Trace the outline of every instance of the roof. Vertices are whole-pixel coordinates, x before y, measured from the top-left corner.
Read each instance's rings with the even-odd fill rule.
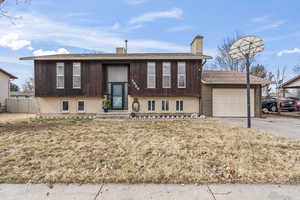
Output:
[[[212,59],[212,57],[211,56],[203,55],[188,53],[139,53],[117,54],[106,54],[102,53],[104,54],[66,54],[50,55],[44,56],[24,57],[19,59],[22,60],[157,60],[161,59],[174,60],[182,59],[183,60],[187,60],[208,59]]]
[[[0,72],[4,73],[5,75],[9,76],[10,79],[17,79],[17,77],[9,73],[1,68],[0,67]]]
[[[246,84],[246,74],[245,72],[229,71],[218,71],[208,70],[204,70],[202,76],[202,82],[205,84],[234,84],[238,85],[242,84]],[[254,76],[250,75],[250,84],[255,85],[265,85],[270,84],[270,82],[266,80],[259,77]]]
[[[288,85],[298,80],[299,79],[300,81],[300,75],[296,76],[293,78],[289,80],[284,83],[283,82],[280,86],[279,84],[279,88],[289,87],[288,86]]]

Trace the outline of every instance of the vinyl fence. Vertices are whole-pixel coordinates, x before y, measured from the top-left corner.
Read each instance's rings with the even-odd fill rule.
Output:
[[[6,100],[7,112],[12,113],[37,113],[38,111],[38,107],[37,100],[34,98],[9,98],[7,99]]]

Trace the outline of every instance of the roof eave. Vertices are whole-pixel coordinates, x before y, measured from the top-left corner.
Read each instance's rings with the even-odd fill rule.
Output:
[[[149,57],[145,56],[141,57],[129,57],[131,56],[125,57],[126,56],[122,57],[75,57],[77,56],[71,57],[23,57],[19,59],[22,60],[65,60],[159,60],[163,59],[174,60],[197,60],[208,59],[212,59],[212,57],[210,56],[202,55],[200,56],[158,56],[152,57],[154,56]]]
[[[202,80],[202,83],[208,85],[246,85],[246,83],[235,83],[221,82],[207,82]],[[250,85],[260,85],[264,86],[262,85],[267,85],[267,83],[250,83]]]
[[[7,72],[2,69],[0,69],[0,72],[4,73],[6,75],[11,79],[19,79],[17,77]]]

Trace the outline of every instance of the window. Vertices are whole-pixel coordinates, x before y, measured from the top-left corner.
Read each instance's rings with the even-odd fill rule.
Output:
[[[64,87],[64,63],[57,63],[56,66],[56,85],[57,89],[63,89]]]
[[[178,75],[178,88],[186,88],[186,63],[184,62],[178,62],[178,73],[177,71]]]
[[[171,88],[171,63],[169,62],[163,62],[163,88]]]
[[[85,101],[78,101],[77,104],[77,111],[80,112],[85,112]]]
[[[147,88],[155,88],[156,86],[156,66],[155,62],[149,62],[147,65]]]
[[[162,111],[169,111],[169,101],[167,100],[162,100]]]
[[[69,112],[69,102],[67,101],[62,101],[62,105],[61,103],[62,109],[61,108],[62,112]]]
[[[183,100],[177,100],[176,103],[176,111],[180,112],[183,111]]]
[[[81,63],[73,63],[73,88],[76,89],[80,89],[81,87]]]
[[[155,101],[153,100],[149,100],[148,103],[148,111],[155,111]]]

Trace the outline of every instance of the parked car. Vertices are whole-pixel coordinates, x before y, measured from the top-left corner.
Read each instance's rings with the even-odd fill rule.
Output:
[[[296,103],[297,111],[300,111],[300,97],[289,97],[289,99],[291,99],[295,101]]]
[[[297,109],[296,104],[297,106],[296,101],[288,98],[267,98],[262,101],[262,109],[264,110],[266,109],[271,112],[276,112],[278,111],[278,107],[277,105],[279,102],[280,110],[286,110],[290,112],[295,111]]]

